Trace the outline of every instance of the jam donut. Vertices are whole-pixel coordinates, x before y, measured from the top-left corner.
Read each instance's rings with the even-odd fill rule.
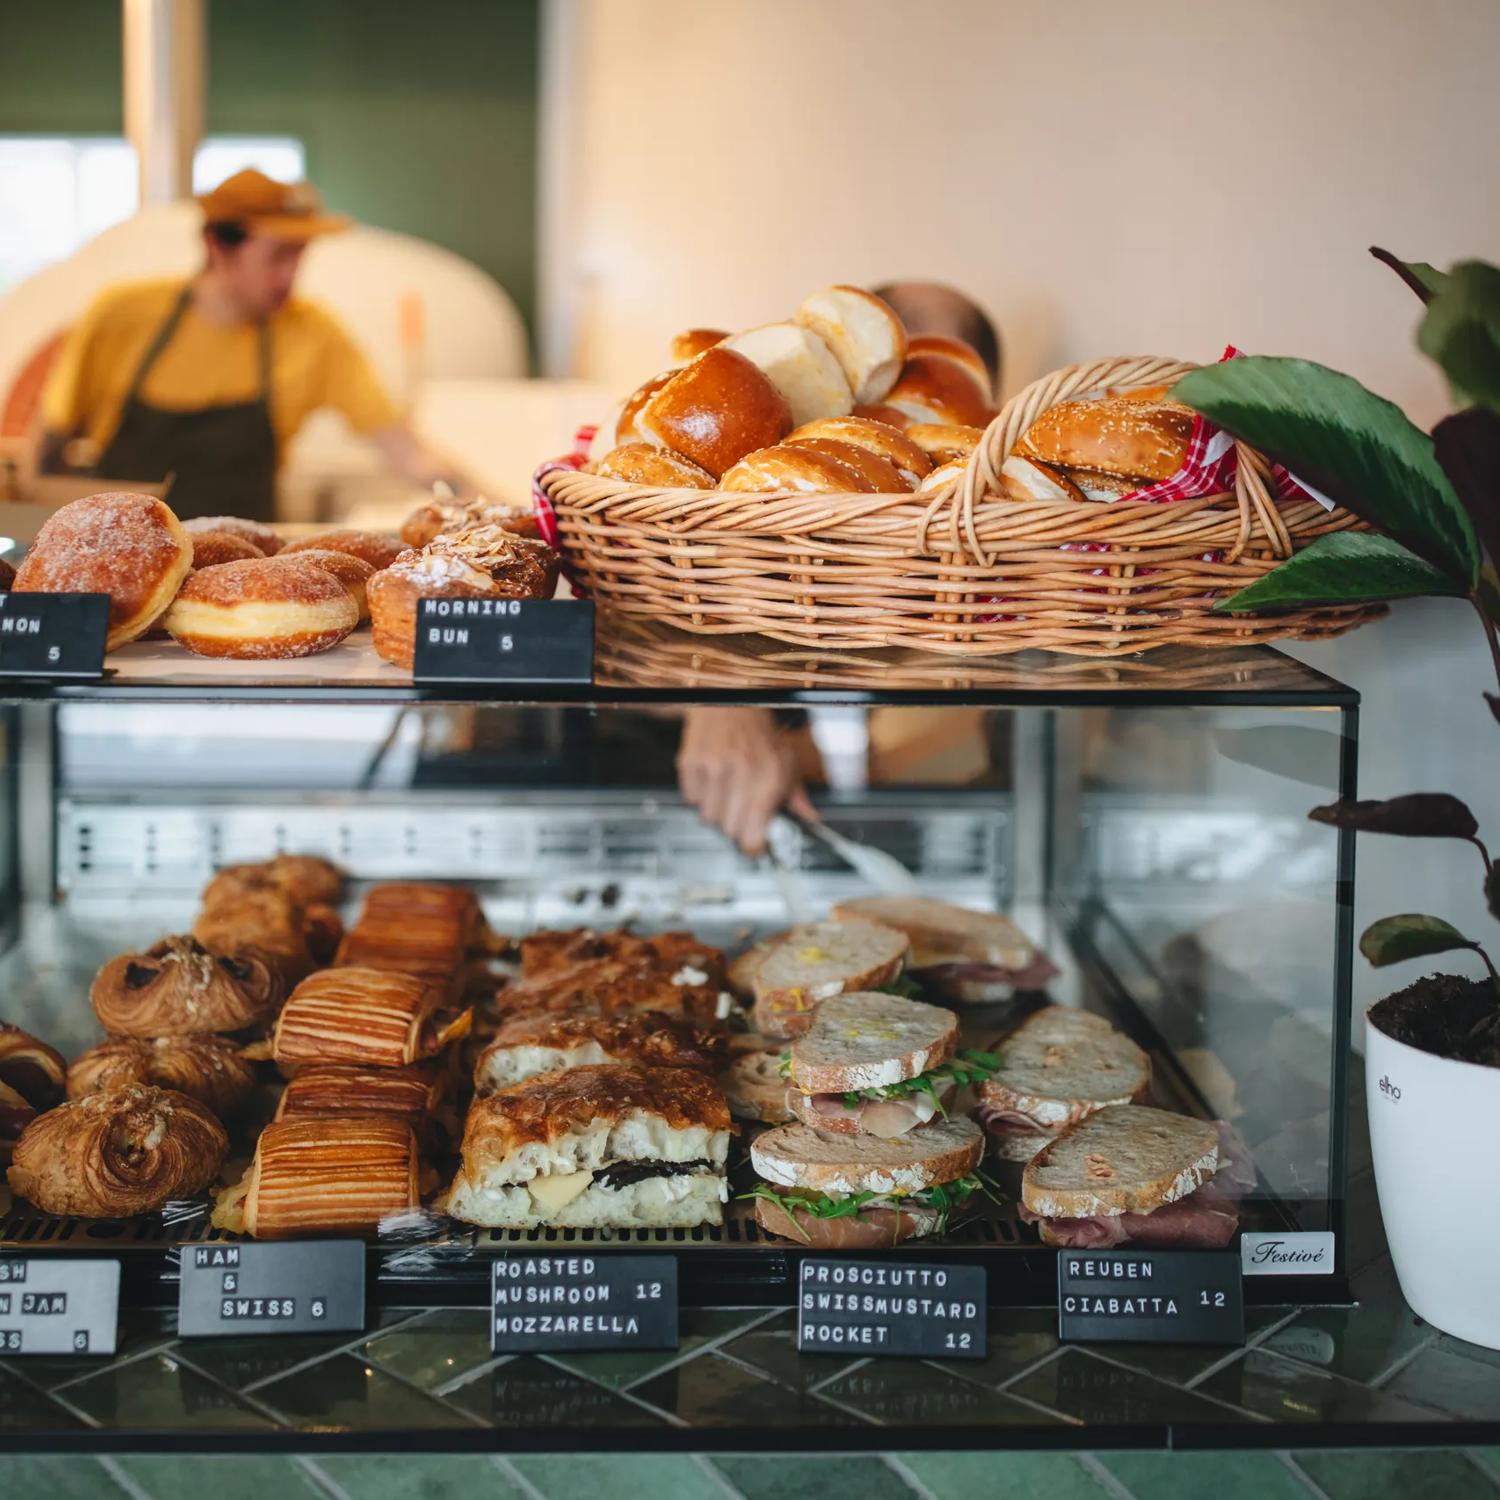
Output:
[[[193,551],[193,568],[200,569],[228,562],[246,560],[266,556],[261,550],[244,537],[235,533],[222,531],[193,531],[190,535]]]
[[[360,624],[370,619],[366,591],[368,583],[377,570],[369,563],[350,552],[308,548],[293,552],[289,546],[280,556],[284,559],[291,556],[313,562],[337,578],[347,589],[358,607]]]
[[[283,539],[270,527],[261,523],[237,517],[220,516],[195,518],[184,523],[189,533],[210,532],[227,532],[242,537],[253,545],[265,556],[273,556],[283,548]]]
[[[16,575],[13,588],[16,593],[104,593],[110,596],[107,652],[144,635],[172,601],[193,563],[192,541],[175,515],[159,498],[123,492],[96,494],[62,506],[43,524]]]
[[[278,659],[305,656],[330,649],[344,639],[359,621],[359,608],[344,583],[313,561],[297,557],[273,557],[227,563],[194,572],[165,616],[166,630],[181,644],[197,655],[251,659]]]
[[[283,550],[287,555],[313,550],[340,552],[356,557],[365,562],[375,571],[388,567],[404,549],[402,543],[389,534],[370,531],[345,529],[325,532],[302,538],[286,544]]]

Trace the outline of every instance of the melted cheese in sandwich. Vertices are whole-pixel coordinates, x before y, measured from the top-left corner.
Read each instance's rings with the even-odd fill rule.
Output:
[[[531,1179],[527,1186],[534,1201],[549,1213],[556,1213],[587,1190],[593,1178],[592,1169],[565,1174],[542,1175]]]

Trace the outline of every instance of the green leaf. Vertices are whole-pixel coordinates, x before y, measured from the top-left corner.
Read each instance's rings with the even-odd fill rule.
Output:
[[[1271,357],[1241,357],[1193,371],[1177,383],[1172,394],[1386,533],[1470,592],[1479,568],[1479,549],[1468,516],[1435,458],[1432,440],[1391,403],[1373,394],[1352,378],[1309,361]]]
[[[1359,944],[1361,953],[1375,967],[1383,967],[1404,960],[1462,949],[1473,949],[1475,945],[1453,926],[1442,919],[1422,914],[1403,914],[1382,919],[1372,924],[1361,936]]]
[[[1427,262],[1404,262],[1385,249],[1371,246],[1370,254],[1390,267],[1426,304],[1445,282],[1445,275]]]
[[[1434,595],[1464,597],[1466,591],[1453,579],[1390,538],[1376,533],[1346,531],[1324,535],[1236,594],[1215,603],[1216,612],[1274,609],[1318,604],[1367,602]]]
[[[1476,403],[1500,411],[1500,268],[1481,262],[1465,262],[1454,266],[1432,297],[1417,334],[1418,345],[1445,371],[1455,403],[1462,405]]]

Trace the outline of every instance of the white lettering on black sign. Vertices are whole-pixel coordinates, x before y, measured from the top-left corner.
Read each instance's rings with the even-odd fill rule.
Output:
[[[418,600],[413,675],[416,683],[495,682],[576,684],[593,682],[594,605],[586,600],[428,599]]]
[[[1154,1342],[1232,1344],[1244,1342],[1243,1303],[1238,1254],[1232,1251],[1123,1250],[1104,1255],[1063,1251],[1058,1254],[1059,1337],[1065,1340],[1085,1342]]]
[[[96,679],[103,675],[110,599],[106,594],[8,594],[0,594],[0,677],[24,677]]]
[[[116,1348],[120,1279],[119,1261],[51,1256],[0,1259],[0,1318],[0,1355],[31,1355],[112,1354]]]
[[[595,1349],[676,1349],[678,1342],[677,1266],[674,1257],[641,1255],[549,1256],[517,1254],[496,1258],[492,1264],[492,1347],[495,1353]]]
[[[197,1246],[183,1256],[179,1301],[179,1331],[184,1338],[315,1331],[361,1331],[364,1326],[365,1246],[357,1241],[310,1241],[284,1244],[266,1243]]]
[[[986,1337],[986,1281],[984,1267],[967,1265],[901,1264],[807,1257],[800,1265],[798,1299],[798,1349],[802,1352],[834,1352],[855,1348],[918,1357],[984,1358]]]

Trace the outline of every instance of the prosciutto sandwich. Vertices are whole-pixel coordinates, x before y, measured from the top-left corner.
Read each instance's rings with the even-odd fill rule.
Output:
[[[1021,1218],[1037,1225],[1043,1243],[1061,1248],[1105,1249],[1128,1244],[1146,1247],[1219,1248],[1231,1242],[1239,1226],[1237,1195],[1254,1180],[1229,1145],[1231,1138],[1223,1125],[1143,1106],[1119,1105],[1101,1110],[1062,1132],[1027,1163],[1022,1173]]]
[[[860,991],[876,990],[899,978],[910,945],[904,934],[889,926],[860,918],[802,924],[793,928],[763,954],[752,978],[755,1028],[775,1039],[795,1037],[809,1028],[818,1007],[834,997]]]
[[[753,1191],[756,1220],[763,1230],[812,1248],[840,1250],[887,1247],[915,1237],[941,1236],[951,1216],[984,1187],[976,1171],[983,1154],[983,1135],[970,1119],[956,1118],[926,1124],[894,1138],[829,1133],[797,1122],[762,1133],[751,1145],[751,1161],[762,1181]]]
[[[1001,1160],[1027,1161],[1066,1128],[1107,1107],[1134,1103],[1146,1095],[1151,1080],[1149,1056],[1101,1017],[1090,1012],[1050,1005],[1034,1013],[997,1046],[998,1064],[976,1087],[978,1106],[974,1114],[990,1135],[994,1154]]]
[[[999,1062],[992,1054],[958,1049],[958,1018],[952,1011],[876,991],[839,996],[819,1006],[808,1030],[792,1042],[785,1056],[788,1109],[802,1122],[828,1132],[892,1139],[905,1135],[946,1113],[958,1088],[984,1080]]]

